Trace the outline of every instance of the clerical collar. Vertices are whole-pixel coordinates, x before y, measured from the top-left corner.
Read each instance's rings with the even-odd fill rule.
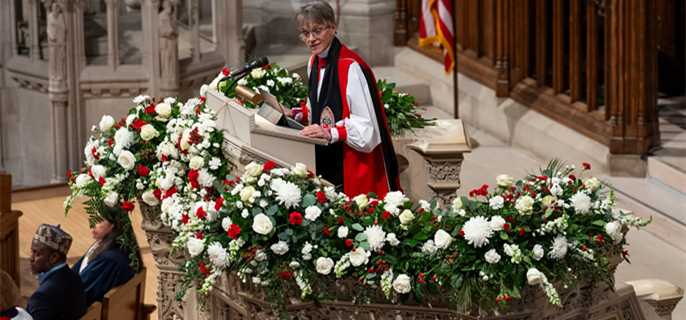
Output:
[[[318,57],[323,58],[329,57],[328,56],[328,54],[331,47],[331,45],[328,46],[330,47],[328,47],[320,54],[318,54]]]
[[[66,262],[54,267],[54,268],[48,271],[43,273],[37,277],[38,281],[39,281],[39,285],[42,284],[49,275],[59,269],[66,266]]]
[[[10,309],[4,310],[0,313],[0,316],[2,316],[2,318],[6,318],[4,317],[11,318],[9,319],[16,317],[18,314],[18,309],[17,311],[16,307],[11,307]]]

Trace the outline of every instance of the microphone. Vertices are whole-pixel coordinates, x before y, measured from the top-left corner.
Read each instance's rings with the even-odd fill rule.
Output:
[[[269,64],[267,57],[263,56],[254,61],[250,63],[246,63],[243,68],[240,69],[236,71],[231,72],[230,74],[220,79],[220,82],[222,82],[232,78],[237,75],[243,74],[248,72],[254,69],[263,67]]]

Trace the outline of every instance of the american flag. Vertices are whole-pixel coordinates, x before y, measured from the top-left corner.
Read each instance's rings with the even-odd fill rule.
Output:
[[[443,48],[444,52],[445,75],[449,75],[455,65],[455,60],[453,48],[454,40],[453,17],[451,0],[422,0],[421,16],[420,23],[420,33],[419,46],[439,46]]]

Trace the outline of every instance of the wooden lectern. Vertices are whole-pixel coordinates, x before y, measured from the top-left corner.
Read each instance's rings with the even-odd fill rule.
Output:
[[[8,273],[14,280],[17,286],[20,287],[20,273],[18,221],[23,212],[11,210],[11,175],[0,174],[0,268]]]
[[[278,126],[258,115],[256,110],[246,108],[235,101],[224,97],[221,92],[208,89],[206,99],[207,106],[217,113],[217,128],[226,130],[224,137],[223,151],[227,158],[239,163],[233,163],[241,173],[243,166],[253,161],[262,163],[271,160],[283,167],[290,167],[299,162],[304,164],[311,170],[316,173],[315,158],[315,145],[324,146],[328,144],[327,140],[306,137],[299,134],[299,130]]]

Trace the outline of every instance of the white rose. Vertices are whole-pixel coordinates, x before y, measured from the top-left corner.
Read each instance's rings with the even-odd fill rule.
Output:
[[[323,257],[321,257],[316,260],[316,268],[317,272],[324,275],[328,275],[331,271],[334,265],[334,263],[332,259]]]
[[[159,199],[156,198],[153,193],[153,190],[146,191],[148,192],[143,193],[142,198],[144,202],[150,206],[157,206],[159,203]]]
[[[279,241],[278,243],[274,244],[270,247],[273,252],[278,255],[282,255],[288,252],[289,250],[289,248],[286,242],[284,241]]]
[[[95,180],[98,181],[99,181],[100,177],[105,178],[106,178],[106,170],[104,166],[100,165],[93,165],[91,168],[91,173],[92,173]]]
[[[450,246],[452,242],[452,238],[450,234],[449,234],[445,231],[441,229],[437,231],[434,238],[434,242],[436,246],[437,247],[441,249],[446,249]]]
[[[622,225],[615,221],[613,221],[606,224],[605,229],[606,233],[613,239],[615,244],[618,244],[623,238],[622,229]]]
[[[515,207],[520,214],[523,215],[528,215],[532,214],[532,211],[535,200],[529,196],[524,196],[517,200]]]
[[[259,176],[262,172],[263,170],[263,166],[253,162],[251,162],[251,163],[245,166],[245,173],[246,175],[251,177],[255,177]]]
[[[399,241],[394,233],[389,233],[386,237],[387,242],[392,246],[397,246],[399,243]]]
[[[544,254],[544,250],[542,246],[538,244],[536,244],[533,249],[533,258],[537,261],[538,261],[543,258]]]
[[[514,182],[514,178],[506,174],[502,174],[496,177],[497,185],[501,187],[505,187],[506,188],[512,186],[512,185]]]
[[[359,209],[362,210],[368,205],[368,199],[366,195],[362,194],[359,195],[353,198],[353,201],[357,204]]]
[[[273,229],[273,225],[271,221],[268,216],[262,213],[261,213],[256,216],[255,215],[254,221],[252,226],[254,231],[260,234],[265,235],[269,234],[272,230]]]
[[[185,130],[183,134],[180,142],[180,146],[183,151],[188,150],[190,147],[189,138],[190,140],[190,130]]]
[[[162,118],[166,119],[170,117],[171,113],[171,106],[168,104],[163,102],[158,104],[155,107],[155,111],[158,115],[161,119]]]
[[[262,261],[266,259],[267,257],[266,253],[261,249],[260,249],[256,251],[255,254],[254,260],[258,261]]]
[[[187,247],[191,257],[194,257],[200,254],[204,249],[204,245],[203,240],[195,238],[190,238],[187,243]]]
[[[501,257],[496,251],[495,249],[492,249],[487,252],[486,251],[485,257],[486,261],[491,264],[494,264],[499,262]]]
[[[130,151],[126,150],[121,152],[118,158],[118,162],[124,169],[128,171],[132,170],[135,166],[136,161],[135,157]]]
[[[341,226],[338,230],[338,237],[341,238],[346,238],[349,232],[349,229],[345,226]]]
[[[539,284],[546,279],[545,275],[535,268],[534,268],[527,270],[527,276],[528,284],[533,285]]]
[[[118,197],[118,193],[115,192],[111,192],[104,200],[104,202],[107,206],[112,207],[114,207],[117,203]]]
[[[266,73],[266,72],[264,69],[260,68],[256,68],[251,71],[251,76],[255,79],[259,79],[263,78]]]
[[[601,185],[600,181],[597,178],[593,177],[591,178],[585,179],[583,182],[585,186],[593,191],[600,189]]]
[[[305,213],[305,218],[311,221],[315,221],[320,215],[321,213],[321,209],[320,209],[316,206],[310,206],[306,208]]]
[[[463,208],[463,203],[462,205],[461,197],[456,197],[453,202],[453,210],[456,211],[457,211]]]
[[[356,267],[368,263],[368,258],[370,254],[362,248],[358,248],[354,251],[350,252],[349,259],[352,265]]]
[[[291,267],[293,269],[297,269],[301,266],[300,265],[297,261],[292,261],[291,263],[290,261],[289,267]]]
[[[105,133],[110,131],[110,129],[114,126],[115,122],[114,118],[108,115],[104,115],[101,120],[99,124],[100,130]]]
[[[225,217],[222,221],[222,227],[226,232],[229,229],[232,223],[232,221],[229,217]]]
[[[255,191],[255,188],[251,186],[246,186],[248,187],[244,187],[240,192],[240,196],[242,201],[248,201],[253,195]]]
[[[189,166],[190,168],[195,170],[199,170],[203,167],[204,163],[203,157],[195,156],[190,159]]]
[[[301,163],[295,163],[297,164],[293,167],[291,169],[293,173],[294,174],[300,177],[304,177],[302,178],[309,176],[309,174],[305,165]]]
[[[405,274],[401,274],[393,281],[392,285],[395,291],[401,294],[405,294],[410,292],[411,290],[410,277]]]
[[[151,125],[149,124],[145,124],[147,125],[142,126],[140,131],[141,139],[145,141],[148,141],[158,136],[159,136],[159,132]]]
[[[414,216],[411,211],[406,209],[400,214],[399,219],[402,225],[408,225],[413,221],[414,217]]]

